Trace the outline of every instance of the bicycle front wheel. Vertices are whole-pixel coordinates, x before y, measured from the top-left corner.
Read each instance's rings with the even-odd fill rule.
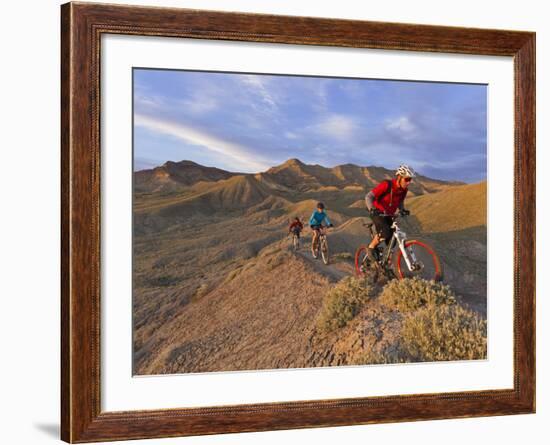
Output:
[[[319,255],[319,250],[320,242],[318,238],[315,243],[312,244],[311,252],[313,257],[313,258],[317,259]]]
[[[395,274],[399,279],[417,277],[428,280],[441,281],[443,278],[443,269],[439,258],[431,246],[424,242],[417,240],[410,240],[405,242],[405,249],[407,250],[410,266],[410,268],[401,250],[397,248],[393,263]]]
[[[329,258],[328,243],[326,239],[327,238],[323,238],[321,242],[321,254],[323,262],[326,266],[329,262]]]

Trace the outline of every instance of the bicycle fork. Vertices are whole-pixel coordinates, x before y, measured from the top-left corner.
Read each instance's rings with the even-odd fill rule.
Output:
[[[419,263],[412,249],[405,247],[405,238],[404,234],[400,233],[396,233],[395,235],[396,241],[397,239],[398,246],[402,253],[409,271],[413,272],[417,271],[422,268],[422,264]]]

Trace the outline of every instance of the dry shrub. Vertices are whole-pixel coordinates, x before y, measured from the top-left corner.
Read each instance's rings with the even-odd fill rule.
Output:
[[[449,286],[439,282],[424,280],[417,277],[398,280],[392,280],[385,286],[380,296],[380,302],[385,306],[393,310],[397,310],[403,313],[410,312],[428,306],[454,305],[457,301],[454,293]]]
[[[326,332],[346,326],[357,314],[363,306],[371,297],[373,293],[373,286],[365,280],[352,277],[346,277],[333,287],[326,295],[323,301],[323,305],[317,323],[320,330]]]
[[[400,350],[409,357],[409,361],[432,361],[486,359],[487,343],[487,322],[474,312],[457,305],[449,306],[427,307],[410,314],[404,319],[400,344]]]
[[[353,255],[351,253],[347,252],[340,252],[342,253],[337,253],[332,255],[332,259],[336,261],[353,261],[354,259]]]
[[[209,292],[209,288],[208,284],[204,283],[197,287],[197,288],[193,297],[195,298],[199,298],[205,295]]]
[[[228,282],[229,282],[235,279],[243,270],[242,266],[240,265],[241,266],[237,266],[237,268],[231,271],[227,276],[225,281]]]
[[[278,251],[269,257],[266,262],[267,269],[270,271],[274,269],[288,261],[290,255],[286,252]]]
[[[146,284],[150,287],[167,287],[172,286],[180,282],[180,279],[177,277],[169,275],[160,275],[162,276],[157,276],[146,278]]]
[[[487,352],[487,322],[473,311],[456,304],[458,298],[447,285],[425,280],[416,277],[412,279],[393,280],[384,287],[380,295],[380,302],[389,309],[401,313],[403,316],[398,335],[394,341],[382,350],[374,349],[365,352],[359,359],[362,363],[369,364],[439,361],[485,359]]]
[[[410,361],[405,358],[399,349],[395,348],[394,350],[381,350],[383,351],[372,349],[366,351],[357,358],[352,364],[356,365],[373,364],[387,364],[406,363]]]

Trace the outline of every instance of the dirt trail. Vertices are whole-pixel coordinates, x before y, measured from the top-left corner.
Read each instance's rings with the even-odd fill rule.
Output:
[[[316,272],[326,276],[332,282],[336,282],[353,273],[353,267],[350,262],[344,261],[329,257],[329,264],[325,265],[321,258],[314,259],[308,244],[307,247],[302,246],[298,251],[294,253],[302,258],[312,266]]]
[[[289,246],[289,250],[296,255],[302,258],[313,267],[315,271],[327,277],[332,282],[336,282],[347,276],[352,275],[354,272],[353,265],[351,261],[351,254],[346,255],[343,257],[341,252],[334,253],[332,248],[330,235],[328,236],[329,254],[329,265],[324,264],[322,257],[314,258],[311,251],[311,235],[307,235],[302,237],[299,249],[295,251]]]

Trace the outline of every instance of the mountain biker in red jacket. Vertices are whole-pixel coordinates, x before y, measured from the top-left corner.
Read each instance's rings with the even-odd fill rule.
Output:
[[[367,252],[369,259],[376,261],[374,250],[382,240],[388,243],[394,233],[391,227],[393,220],[393,216],[399,209],[400,215],[408,215],[409,211],[404,209],[404,202],[410,183],[416,174],[412,168],[406,165],[401,165],[396,171],[394,179],[383,181],[367,194],[365,198],[366,205],[376,229],[377,234],[372,240],[368,247]]]
[[[298,216],[297,216],[290,225],[288,229],[288,234],[292,233],[296,234],[297,237],[300,238],[300,234],[303,229],[303,224]]]

